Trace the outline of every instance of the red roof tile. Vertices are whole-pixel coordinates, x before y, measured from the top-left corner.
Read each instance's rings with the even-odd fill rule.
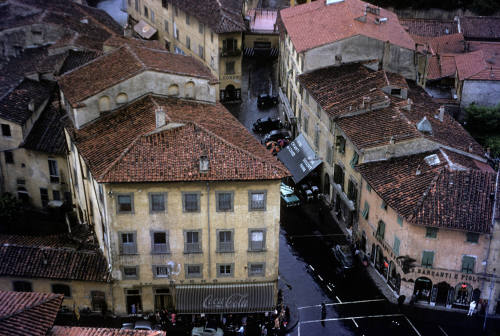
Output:
[[[164,336],[167,334],[163,331],[134,330],[126,330],[106,328],[75,327],[54,326],[46,336]]]
[[[449,162],[440,150],[409,156],[396,158],[385,161],[372,162],[360,165],[356,167],[376,193],[391,207],[413,224],[489,234],[493,207],[493,202],[490,196],[494,191],[496,174],[473,169],[467,170],[452,170]],[[432,155],[438,156],[439,162],[432,166],[424,159]]]
[[[380,7],[380,16],[368,12],[365,23],[355,19],[364,16],[366,6],[371,5],[360,0],[345,0],[341,2],[326,5],[325,1],[314,1],[310,3],[296,6],[281,10],[280,15],[285,28],[288,33],[297,52],[301,52],[357,35],[361,35],[382,41],[388,41],[394,45],[413,50],[415,46],[414,41],[400,24],[396,14]],[[375,18],[387,18],[386,22],[379,24],[375,23]]]
[[[459,17],[461,30],[466,38],[470,40],[480,40],[484,41],[489,40],[500,40],[500,16],[465,16],[465,17]]]
[[[435,55],[430,57],[428,66],[428,70],[427,79],[432,80],[440,79],[442,78],[454,76],[456,74],[456,70],[455,55]]]
[[[101,252],[97,251],[77,251],[73,249],[53,248],[22,246],[5,244],[0,247],[0,276],[7,276],[33,278],[41,278],[65,280],[98,281],[110,281],[107,262]]]
[[[458,33],[458,29],[457,22],[453,20],[439,20],[431,19],[409,18],[400,18],[399,20],[402,26],[412,35],[434,37],[449,34],[453,34]]]
[[[279,179],[289,175],[285,167],[270,154],[256,140],[221,104],[207,104],[174,98],[164,98],[147,96],[95,121],[79,130],[74,130],[74,140],[81,154],[89,166],[93,175],[98,181],[107,182],[217,180],[252,180]],[[170,130],[168,126],[156,133],[155,112],[158,108],[162,108],[166,115],[167,123],[172,123]],[[199,174],[198,168],[201,154],[208,155],[210,162],[210,173]],[[181,127],[171,127],[178,123],[185,124]]]
[[[125,45],[61,76],[59,80],[59,84],[67,100],[74,106],[83,100],[105,89],[147,70],[190,76],[208,79],[214,81],[216,80],[208,68],[201,63],[195,60],[193,57],[174,54],[164,50],[153,49],[125,44]]]
[[[63,296],[59,294],[43,293],[14,292],[0,291],[0,335],[19,336],[45,336],[52,326],[63,299]]]
[[[6,235],[0,234],[0,245],[17,245],[21,246],[42,247],[51,247],[55,248],[66,247],[69,245],[73,245],[66,235],[58,235],[38,236],[16,235]]]

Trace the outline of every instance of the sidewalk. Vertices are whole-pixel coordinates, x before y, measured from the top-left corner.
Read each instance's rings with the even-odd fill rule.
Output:
[[[282,291],[284,305],[289,307],[290,311],[290,320],[285,330],[285,334],[292,332],[297,325],[300,319],[299,312],[294,296],[294,294],[291,289],[291,286],[287,283],[285,279],[280,276],[278,282],[278,289]]]

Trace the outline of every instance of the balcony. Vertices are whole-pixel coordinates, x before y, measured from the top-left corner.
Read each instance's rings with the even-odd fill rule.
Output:
[[[220,56],[223,57],[231,57],[240,56],[242,52],[241,49],[233,48],[231,49],[225,48],[221,49],[220,50]]]

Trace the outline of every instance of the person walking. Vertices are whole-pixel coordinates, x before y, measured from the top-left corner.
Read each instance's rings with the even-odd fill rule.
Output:
[[[470,302],[469,310],[467,316],[472,316],[475,310],[476,306],[476,302],[474,300]]]

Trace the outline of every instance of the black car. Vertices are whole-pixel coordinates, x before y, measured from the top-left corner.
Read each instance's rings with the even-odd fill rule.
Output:
[[[274,130],[265,135],[265,136],[262,142],[264,144],[270,141],[277,141],[280,139],[290,139],[291,137],[290,131],[289,131],[286,129],[281,129],[277,130]]]
[[[277,105],[278,101],[278,96],[275,96],[267,94],[260,94],[258,97],[257,104],[259,108],[271,107]]]
[[[260,118],[253,124],[253,128],[254,132],[261,133],[267,133],[271,131],[276,129],[280,129],[282,126],[281,121],[277,118],[273,118],[270,117],[266,118]]]
[[[351,248],[347,245],[336,245],[335,248],[332,248],[333,255],[337,262],[341,272],[343,272],[351,270],[354,268],[354,261],[352,252]]]

